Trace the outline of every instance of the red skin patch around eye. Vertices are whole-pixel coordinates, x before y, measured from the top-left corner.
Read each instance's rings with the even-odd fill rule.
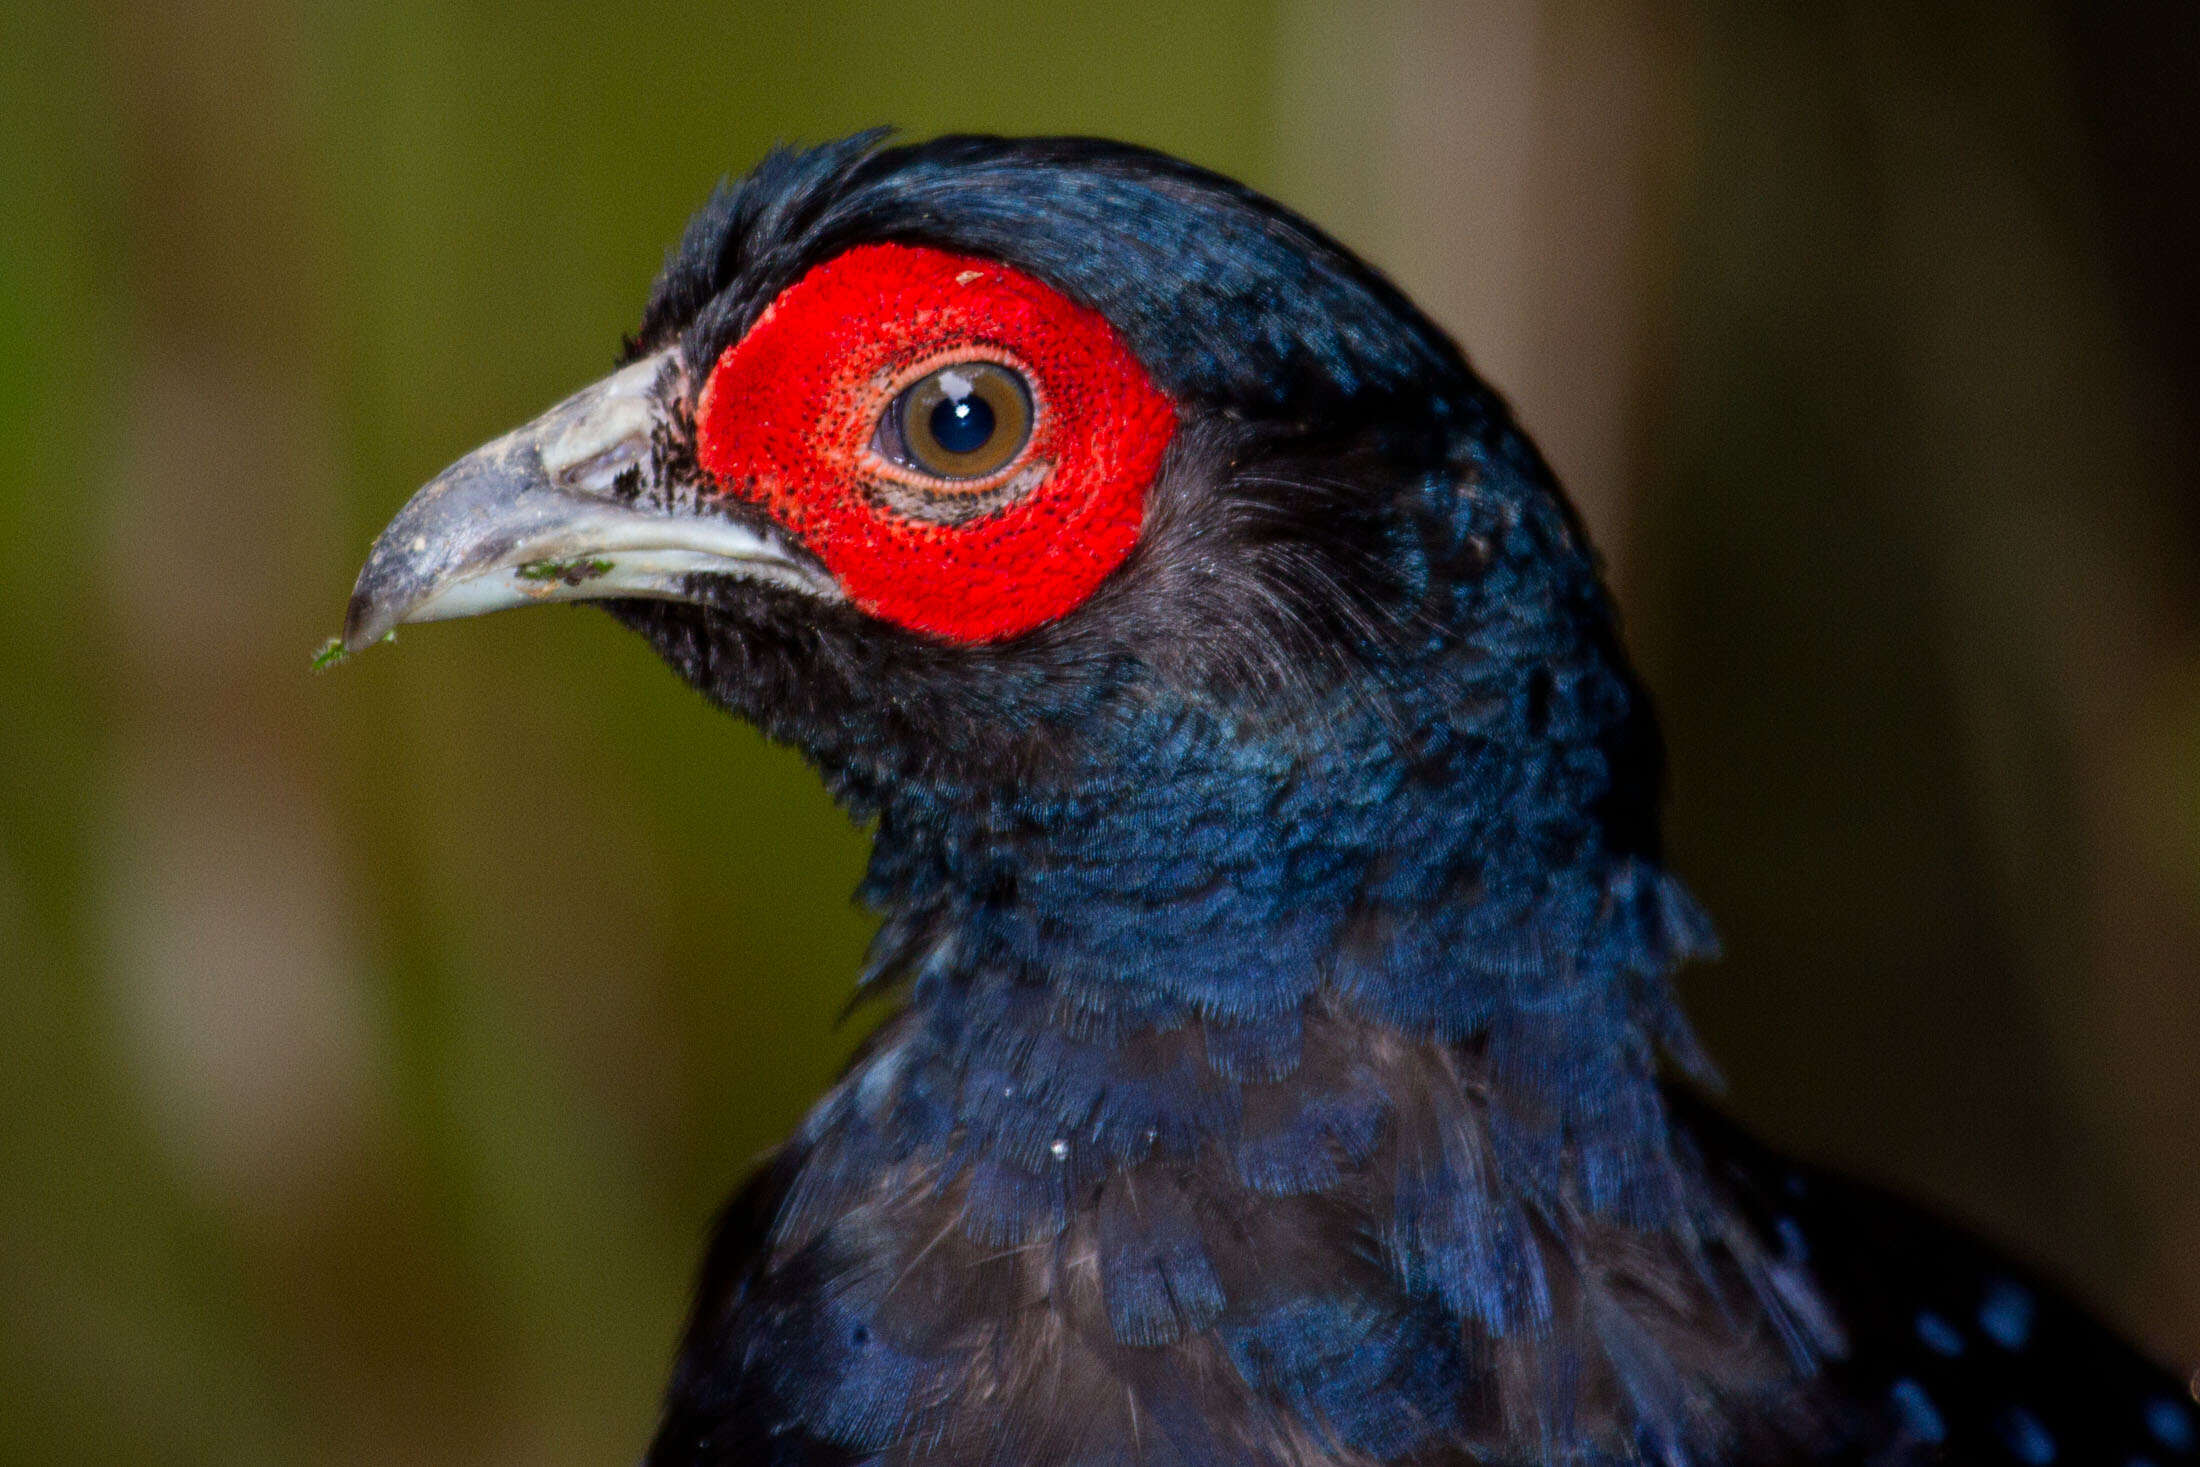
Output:
[[[969,644],[1010,639],[1081,605],[1129,553],[1141,533],[1147,493],[1175,429],[1175,411],[1103,317],[1020,272],[985,259],[913,245],[859,245],[817,266],[782,293],[713,367],[697,403],[697,458],[722,492],[765,508],[817,554],[859,608],[910,629]],[[931,479],[880,459],[873,447],[879,419],[902,390],[947,361],[999,360],[1023,372],[1031,386],[1035,417],[1029,444],[1006,469],[966,486]],[[1006,502],[953,524],[892,508],[896,489],[900,500],[1008,493]]]

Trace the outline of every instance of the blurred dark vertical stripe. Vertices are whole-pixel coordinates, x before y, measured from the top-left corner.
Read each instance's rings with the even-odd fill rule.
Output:
[[[2101,740],[2118,786],[2097,812],[2122,895],[2140,910],[2111,913],[2136,990],[2124,1029],[2143,1057],[2115,1086],[2137,1142],[2124,1150],[2147,1216],[2164,1292],[2145,1301],[2189,1362],[2200,1357],[2200,1073],[2200,268],[2200,7],[2168,0],[2092,5],[2065,2],[2050,8],[2057,51],[2066,58],[2100,209],[2098,224],[2134,375],[2127,406],[2138,419],[2159,504],[2148,526],[2161,538],[2154,589],[2161,602],[2148,622],[2131,629],[2155,665],[2121,741]]]
[[[2043,6],[1709,6],[1698,11],[1697,152],[1673,289],[1673,345],[1642,557],[1657,565],[1649,654],[1675,748],[1674,856],[1720,918],[1731,956],[1687,982],[1742,1108],[1789,1142],[1898,1182],[2043,1259],[2170,1353],[2200,1352],[2193,1222],[2200,1099],[2190,1058],[2200,1037],[2189,812],[2164,820],[2165,772],[2193,760],[2190,559],[2171,492],[2190,450],[2147,405],[2153,365],[2110,285],[2111,185],[2092,167],[2062,35]]]
[[[2124,0],[2116,5],[2066,1],[2049,7],[2057,50],[2065,57],[2086,149],[2096,177],[2103,235],[2120,306],[2155,388],[2136,402],[2172,446],[2163,468],[2174,490],[2169,501],[2187,545],[2200,543],[2200,268],[2200,65],[2200,8],[2177,0]]]

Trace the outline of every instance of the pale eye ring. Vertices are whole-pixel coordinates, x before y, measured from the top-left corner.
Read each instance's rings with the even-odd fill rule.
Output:
[[[1020,371],[1000,363],[973,359],[939,367],[900,393],[879,420],[874,447],[885,460],[917,473],[949,481],[984,479],[1012,463],[1030,441],[1035,416],[1030,388]]]

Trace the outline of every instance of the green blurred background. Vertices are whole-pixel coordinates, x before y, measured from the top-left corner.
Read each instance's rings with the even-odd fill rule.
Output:
[[[374,529],[434,469],[607,368],[687,210],[776,139],[822,139],[865,125],[1111,133],[1173,149],[1274,191],[1366,250],[1451,325],[1544,441],[1598,529],[1674,742],[1673,856],[1722,922],[1730,955],[1684,980],[1741,1113],[1779,1140],[1921,1193],[2045,1263],[2167,1357],[2200,1358],[2200,673],[2194,573],[2200,462],[2200,23],[2190,5],[1272,1],[1061,6],[208,4],[7,4],[0,44],[0,1061],[0,1461],[616,1463],[641,1448],[708,1214],[832,1075],[850,1039],[833,1028],[869,926],[847,903],[863,847],[796,760],[708,711],[603,616],[574,609],[422,629],[325,677],[307,672]]]

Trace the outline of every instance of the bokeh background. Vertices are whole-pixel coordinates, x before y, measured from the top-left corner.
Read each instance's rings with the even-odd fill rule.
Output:
[[[2200,1361],[2200,270],[2200,12],[2187,4],[1285,0],[953,7],[832,4],[10,1],[0,15],[0,1121],[0,1461],[179,1463],[595,1463],[631,1460],[645,1438],[707,1216],[834,1072],[850,1036],[833,1028],[869,926],[846,902],[863,846],[796,760],[710,712],[601,615],[576,608],[417,630],[330,675],[308,673],[374,529],[438,466],[606,369],[686,211],[776,139],[821,139],[865,125],[1113,133],[1176,150],[1278,193],[1368,252],[1452,326],[1546,444],[1598,530],[1674,744],[1672,851],[1723,925],[1729,956],[1684,981],[1741,1114],[1779,1141],[1921,1194],[2043,1263],[2166,1357]]]

